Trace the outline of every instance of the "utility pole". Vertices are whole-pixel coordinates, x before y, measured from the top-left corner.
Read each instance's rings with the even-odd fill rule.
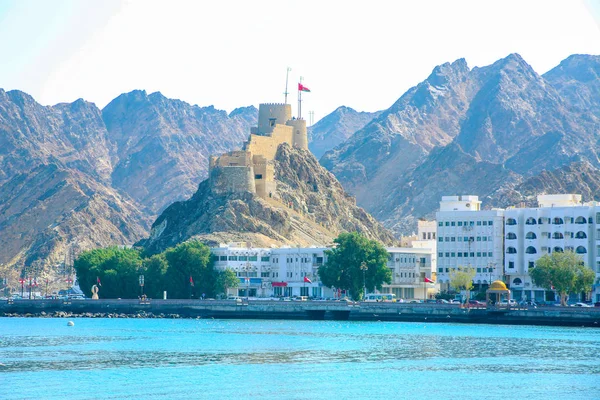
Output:
[[[292,69],[289,67],[287,67],[286,76],[286,82],[284,95],[285,97],[284,104],[287,104],[287,95],[289,94],[288,91],[288,81],[289,73]]]

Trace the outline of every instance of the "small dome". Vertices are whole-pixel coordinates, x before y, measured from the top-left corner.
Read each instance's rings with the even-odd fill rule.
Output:
[[[503,290],[507,291],[508,290],[504,282],[500,281],[501,280],[497,280],[493,282],[492,282],[491,286],[490,284],[489,290]]]

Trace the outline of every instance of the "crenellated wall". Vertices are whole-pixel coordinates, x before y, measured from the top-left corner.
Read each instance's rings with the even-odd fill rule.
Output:
[[[306,120],[291,118],[291,105],[287,104],[268,103],[259,105],[259,118],[257,127],[253,127],[248,141],[244,145],[243,150],[230,152],[219,157],[211,156],[209,160],[209,169],[211,189],[214,193],[227,193],[245,191],[255,193],[264,198],[276,196],[276,187],[274,165],[274,159],[279,145],[286,143],[293,147],[308,150]]]

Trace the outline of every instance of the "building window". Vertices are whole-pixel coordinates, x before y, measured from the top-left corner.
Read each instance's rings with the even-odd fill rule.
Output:
[[[535,268],[535,264],[534,261],[529,261],[528,264],[528,268],[531,269]]]
[[[564,224],[564,223],[563,219],[559,217],[555,217],[553,220],[553,224],[555,224],[559,225]]]
[[[516,278],[513,280],[513,284],[516,285],[521,285],[522,283],[521,279],[520,278]]]
[[[477,226],[481,226],[481,221],[477,221]]]
[[[537,254],[537,250],[532,246],[528,246],[526,250],[526,254]]]
[[[508,268],[512,269],[513,267],[514,269],[514,261],[509,261],[508,264]]]
[[[439,258],[442,258],[443,257],[443,253],[441,252],[439,252],[438,255]]]
[[[491,226],[493,225],[493,221],[488,221],[488,225]]]
[[[462,226],[463,224],[463,222],[462,221],[458,221],[458,226]]]
[[[449,226],[449,222],[447,220],[445,223],[446,228],[447,227]]]
[[[438,226],[441,227],[443,226],[443,222],[438,222]]]
[[[530,240],[535,239],[537,238],[536,234],[533,232],[528,232],[526,235],[526,239]],[[516,236],[515,237],[516,239]]]
[[[227,261],[227,256],[220,256],[219,259],[221,261]]]
[[[459,258],[462,257],[462,252],[458,252],[457,255]]]
[[[455,237],[451,237],[451,242],[455,242],[456,240],[456,238]]]
[[[557,246],[553,248],[553,252],[555,252],[562,253],[563,251],[564,250],[560,247]]]
[[[552,234],[552,238],[555,239],[563,239],[564,237],[562,233],[560,232],[555,232]]]
[[[441,242],[443,242],[443,237],[438,237],[438,241]]]
[[[587,252],[586,248],[583,246],[579,246],[577,247],[575,252],[578,254],[586,254]]]
[[[445,255],[445,257],[450,257],[449,254],[449,252],[446,252]]]
[[[587,237],[586,233],[582,231],[579,231],[575,236],[575,238],[580,239],[586,239]]]
[[[487,221],[483,221],[483,226],[487,226]]]
[[[451,223],[451,226],[455,226],[455,222],[453,220]]]
[[[470,255],[470,257],[474,257],[474,252],[471,252]]]
[[[532,217],[530,217],[526,220],[525,224],[528,225],[535,225],[536,223],[536,219]]]
[[[267,262],[271,259],[270,258],[269,256],[261,256],[261,262]]]
[[[513,226],[511,225],[516,225],[517,223],[517,221],[513,218],[508,218],[506,221],[506,225]]]
[[[455,257],[455,253],[453,251],[451,254],[451,257]]]
[[[576,218],[575,221],[576,224],[585,224],[586,222],[586,218],[581,216],[580,216]]]
[[[477,252],[477,257],[481,257],[481,252]]]
[[[493,257],[493,252],[488,252],[488,257]]]
[[[507,247],[506,253],[511,254],[516,254],[517,252],[516,248],[512,247]]]
[[[262,174],[255,174],[255,179],[259,180],[257,179],[262,179]]]

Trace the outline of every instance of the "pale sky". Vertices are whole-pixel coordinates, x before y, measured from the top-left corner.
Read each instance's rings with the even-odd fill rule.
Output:
[[[166,96],[202,106],[212,105],[229,112],[237,107],[284,100],[286,68],[291,67],[288,99],[296,114],[298,78],[304,76],[303,84],[313,91],[303,95],[303,116],[308,120],[308,111],[314,111],[316,121],[343,104],[361,111],[374,111],[388,108],[408,89],[426,78],[436,65],[465,57],[470,67],[487,65],[514,52],[519,53],[539,73],[544,73],[573,53],[600,54],[600,0],[529,1],[525,0],[424,1],[374,0],[254,0],[159,1],[141,0],[0,0],[0,88],[7,90],[17,89],[27,92],[44,106],[83,98],[102,107],[121,93],[137,89],[162,92]]]

